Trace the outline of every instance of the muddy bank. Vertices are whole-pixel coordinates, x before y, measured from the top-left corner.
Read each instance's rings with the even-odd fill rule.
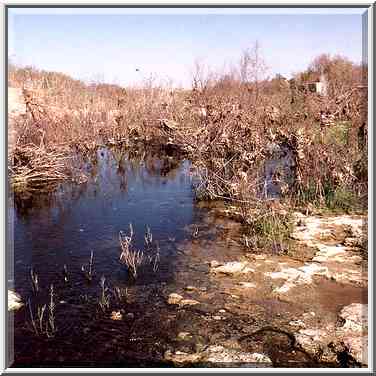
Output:
[[[367,320],[367,257],[361,247],[364,228],[364,217],[341,216],[321,217],[306,216],[296,213],[296,226],[292,236],[298,242],[298,246],[304,247],[308,246],[311,250],[311,260],[299,260],[295,257],[246,253],[242,258],[227,260],[220,256],[209,264],[212,277],[221,284],[230,297],[236,297],[240,300],[245,299],[246,303],[238,303],[243,312],[248,311],[251,302],[263,307],[268,314],[270,324],[292,334],[297,346],[318,362],[342,365],[367,365],[367,328],[364,324]],[[349,309],[351,313],[350,320],[358,326],[358,331],[343,324],[343,315]],[[283,320],[277,318],[283,312]]]
[[[15,215],[15,272],[13,288],[22,304],[14,314],[15,367],[67,366],[112,367],[338,367],[366,365],[364,340],[366,333],[364,313],[367,303],[367,282],[364,258],[358,240],[362,233],[363,217],[320,217],[296,215],[293,240],[301,251],[292,255],[251,249],[244,246],[242,224],[218,214],[220,207],[195,204],[189,162],[176,163],[170,159],[161,160],[154,156],[135,158],[98,149],[98,163],[88,162],[83,170],[87,178],[80,184],[68,185],[45,200],[32,196],[27,204],[21,200],[11,207]],[[157,272],[146,266],[135,280],[119,261],[120,246],[118,240],[119,230],[127,231],[130,221],[135,229],[135,246],[143,250],[145,229],[149,226],[160,249],[161,257]],[[53,292],[55,332],[45,326],[50,317],[51,283],[54,288]],[[94,272],[92,280],[88,281],[81,269],[87,270],[91,249],[94,254]],[[30,266],[38,275],[39,290],[35,292],[30,273]],[[40,320],[40,313],[46,303],[44,315]],[[101,288],[102,275],[106,279]]]

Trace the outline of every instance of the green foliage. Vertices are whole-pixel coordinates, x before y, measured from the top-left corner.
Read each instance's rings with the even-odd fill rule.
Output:
[[[315,206],[320,206],[320,199],[319,201],[317,190],[314,184],[310,184],[308,188],[304,189],[300,188],[296,193],[296,197],[295,198],[297,207],[298,206],[304,206],[308,204],[309,203],[313,204]]]
[[[291,244],[290,236],[293,229],[293,219],[290,213],[284,211],[280,211],[265,207],[255,216],[252,216],[247,222],[247,224],[244,229],[244,234],[243,236],[246,247],[251,248],[255,251],[262,248],[263,252],[270,251],[273,253],[286,254],[291,250]]]
[[[342,122],[338,122],[333,126],[329,127],[326,132],[324,139],[324,143],[328,144],[347,145],[348,143],[349,132],[351,128],[351,122],[347,121],[340,121]]]
[[[346,213],[350,213],[355,210],[360,208],[359,201],[357,197],[353,192],[348,189],[344,187],[339,187],[334,190],[328,190],[325,193],[325,203],[327,208],[331,210],[338,211],[342,211]]]
[[[292,221],[290,215],[286,214],[282,214],[269,210],[267,212],[257,217],[251,224],[254,232],[259,235],[272,237],[276,235],[280,236],[281,234],[284,238],[288,237],[292,230]]]
[[[262,209],[261,213],[255,217],[248,221],[248,228],[249,234],[271,239],[288,239],[293,229],[293,222],[291,214],[287,212],[279,212],[272,209]]]
[[[317,210],[334,212],[337,213],[347,213],[362,212],[364,208],[363,207],[360,198],[348,187],[341,186],[335,187],[329,184],[326,184],[321,193],[321,199],[314,185],[311,185],[308,189],[299,191],[297,195],[296,205],[305,207],[308,204],[312,204]]]

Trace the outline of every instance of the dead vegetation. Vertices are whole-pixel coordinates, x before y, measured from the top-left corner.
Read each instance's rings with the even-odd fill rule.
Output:
[[[30,326],[34,332],[38,336],[45,336],[48,338],[54,337],[57,331],[55,320],[55,315],[56,307],[55,298],[54,287],[51,283],[49,291],[49,304],[37,304],[35,311],[32,306],[30,298],[28,302],[29,314]],[[45,315],[46,309],[47,307],[47,312]]]
[[[298,74],[289,81],[279,75],[271,79],[265,77],[266,69],[261,58],[259,45],[243,52],[238,69],[234,67],[227,72],[215,73],[206,70],[196,63],[192,90],[172,89],[149,79],[141,88],[122,88],[118,86],[95,83],[85,84],[61,74],[11,66],[9,70],[9,81],[11,86],[23,88],[28,114],[16,123],[18,138],[13,153],[10,157],[9,170],[13,186],[25,189],[59,181],[69,178],[70,156],[78,152],[90,155],[101,145],[120,145],[130,151],[135,143],[158,145],[168,152],[184,153],[191,159],[195,173],[197,198],[230,200],[237,204],[245,215],[257,206],[260,200],[270,198],[265,181],[266,162],[275,158],[276,150],[283,155],[288,150],[290,160],[288,171],[282,166],[273,170],[271,179],[279,188],[279,197],[289,198],[289,204],[304,205],[310,202],[317,206],[338,207],[348,212],[360,203],[365,207],[367,198],[367,97],[365,87],[366,67],[358,66],[341,57],[319,56],[305,72]],[[308,84],[323,75],[327,78],[327,94],[323,95],[305,90]]]
[[[147,225],[146,232],[144,236],[145,246],[145,250],[137,249],[134,245],[134,238],[133,240],[134,233],[132,223],[129,226],[129,233],[127,236],[122,230],[119,234],[119,241],[121,249],[121,253],[119,259],[121,263],[125,265],[133,278],[136,279],[140,268],[145,265],[152,265],[153,272],[157,272],[159,265],[160,259],[160,255],[159,248],[158,244],[154,245],[151,230]]]
[[[39,190],[40,188],[55,187],[57,183],[68,178],[66,162],[68,157],[63,151],[57,150],[47,150],[46,148],[33,145],[23,145],[15,148],[13,156],[13,166],[9,166],[9,170],[11,178],[11,183],[13,187],[14,191],[30,191]]]

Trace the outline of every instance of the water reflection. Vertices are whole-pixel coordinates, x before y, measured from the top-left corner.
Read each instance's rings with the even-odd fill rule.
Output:
[[[29,270],[31,266],[40,274],[41,284],[60,283],[61,272],[63,265],[67,265],[73,282],[78,285],[84,284],[80,267],[89,260],[91,250],[94,252],[95,269],[97,278],[104,274],[109,281],[124,284],[129,283],[126,268],[118,262],[120,250],[118,237],[119,231],[126,230],[131,222],[135,230],[135,246],[142,249],[143,245],[145,227],[149,226],[161,249],[161,261],[158,275],[143,276],[137,283],[145,284],[173,278],[170,266],[176,252],[169,239],[182,239],[186,234],[183,229],[193,221],[193,193],[190,179],[188,175],[189,163],[185,161],[177,161],[167,156],[162,157],[142,151],[132,152],[125,150],[101,148],[95,151],[96,159],[91,156],[86,159],[77,158],[76,162],[82,166],[87,178],[82,184],[64,183],[53,193],[21,195],[14,196],[14,241],[15,287],[18,292],[27,296],[30,292]]]

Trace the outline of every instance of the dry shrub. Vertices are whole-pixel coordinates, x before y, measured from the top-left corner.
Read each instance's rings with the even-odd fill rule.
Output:
[[[248,189],[247,195],[256,200],[262,197],[263,166],[269,157],[268,150],[272,145],[287,146],[294,160],[292,173],[295,177],[295,182],[285,189],[283,193],[296,196],[302,204],[311,201],[324,205],[333,192],[348,191],[359,197],[360,190],[364,193],[366,185],[364,169],[359,161],[364,160],[366,130],[362,131],[364,135],[362,145],[358,140],[361,127],[366,128],[366,107],[367,99],[363,90],[358,88],[359,81],[347,82],[341,86],[337,74],[332,96],[323,96],[313,93],[296,91],[285,85],[276,85],[281,79],[258,83],[257,87],[251,84],[243,84],[235,79],[229,80],[227,75],[226,80],[220,79],[214,82],[207,82],[205,89],[193,90],[189,102],[205,110],[205,116],[201,119],[197,119],[200,131],[188,143],[194,148],[193,157],[199,175],[197,187],[200,197],[212,199],[219,198],[238,200],[241,192]],[[257,101],[253,94],[257,88]],[[241,186],[243,181],[247,181],[246,187]],[[326,123],[326,119],[330,119],[331,123]],[[354,70],[360,69],[354,65]]]
[[[65,162],[67,158],[66,154],[60,152],[55,150],[48,150],[43,147],[37,147],[33,145],[29,146],[25,145],[16,147],[13,154],[14,161],[13,166],[9,166],[11,183],[15,191],[34,190],[38,190],[47,186],[55,188],[57,183],[68,178],[66,171],[66,166]]]
[[[115,85],[84,83],[61,74],[26,68],[9,67],[9,81],[12,86],[27,87],[33,94],[28,107],[29,112],[25,121],[18,124],[18,148],[41,147],[41,136],[45,150],[58,152],[51,169],[53,177],[61,176],[61,150],[71,149],[70,153],[80,152],[91,153],[101,144],[115,145],[122,143],[131,148],[133,142],[156,143],[166,148],[173,148],[188,154],[196,170],[198,197],[213,199],[218,198],[249,202],[265,197],[264,176],[265,161],[270,157],[270,145],[283,145],[289,148],[294,159],[295,182],[283,188],[283,195],[295,195],[300,203],[312,201],[324,204],[329,191],[350,190],[356,196],[366,197],[367,185],[367,171],[363,162],[366,156],[367,102],[365,91],[358,88],[361,83],[361,68],[338,57],[323,57],[315,61],[305,73],[297,75],[290,84],[281,75],[269,80],[263,77],[264,70],[257,45],[254,49],[243,52],[240,69],[232,67],[228,72],[216,73],[196,65],[193,90],[173,89],[150,78],[142,87],[125,89]],[[327,74],[329,81],[329,96],[324,96],[299,90],[300,86],[323,73]],[[346,133],[340,130],[345,121],[348,125]],[[27,176],[18,163],[18,171]],[[12,169],[16,172],[16,164]]]

